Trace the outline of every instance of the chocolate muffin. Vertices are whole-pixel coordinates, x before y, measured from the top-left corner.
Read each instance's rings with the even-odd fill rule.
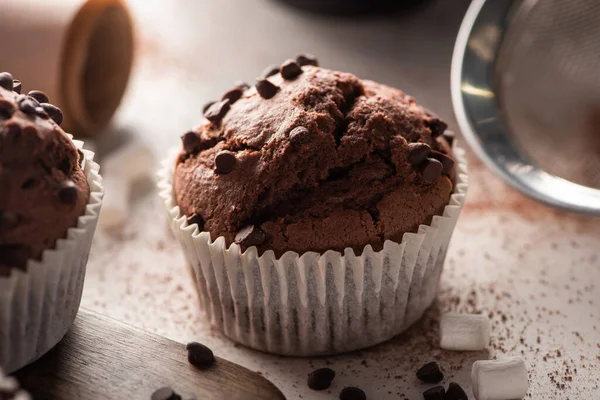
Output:
[[[209,232],[213,240],[223,235],[228,246],[235,242],[245,248],[256,245],[260,253],[272,249],[278,257],[289,250],[299,252],[353,249],[359,255],[367,244],[380,251],[386,240],[400,242],[405,232],[416,232],[420,224],[428,224],[434,216],[442,213],[453,191],[454,163],[449,141],[444,136],[446,124],[402,91],[346,73],[319,68],[314,57],[302,56],[284,62],[278,71],[270,70],[251,87],[240,85],[227,92],[222,99],[205,108],[203,124],[183,136],[183,148],[176,161],[173,183],[176,202],[191,223],[198,223],[201,230]]]
[[[53,248],[57,239],[65,237],[68,228],[76,226],[78,217],[82,215],[89,198],[89,187],[81,165],[83,156],[59,125],[63,119],[61,111],[49,103],[45,94],[39,91],[32,91],[27,94],[20,94],[21,86],[9,73],[1,73],[0,78],[0,275],[8,275],[12,268],[25,269],[28,259],[39,260],[45,249]]]

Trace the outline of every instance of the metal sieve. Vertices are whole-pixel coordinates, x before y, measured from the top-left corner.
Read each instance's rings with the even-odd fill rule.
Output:
[[[521,192],[546,204],[588,214],[600,215],[600,0],[474,0],[468,9],[458,34],[453,56],[451,78],[452,98],[458,123],[466,139],[483,162]]]

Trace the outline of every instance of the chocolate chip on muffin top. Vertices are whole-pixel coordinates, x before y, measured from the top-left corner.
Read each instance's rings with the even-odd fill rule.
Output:
[[[178,158],[173,181],[177,203],[188,217],[197,215],[213,239],[224,235],[227,245],[236,242],[243,247],[256,246],[260,252],[272,249],[278,256],[290,249],[297,252],[353,249],[360,253],[367,243],[380,250],[385,240],[401,241],[403,233],[416,231],[420,224],[427,223],[447,205],[453,189],[454,163],[449,145],[443,134],[446,126],[437,116],[417,105],[414,99],[399,90],[345,73],[317,67],[315,59],[301,55],[296,60],[285,61],[278,72],[267,73],[252,87],[245,90],[227,110],[219,113],[219,119],[207,118],[193,133],[193,139],[184,137],[184,148]]]
[[[13,268],[25,269],[28,258],[39,259],[45,249],[52,248],[57,239],[65,236],[67,229],[76,225],[77,219],[83,212],[89,196],[89,188],[81,164],[81,155],[59,125],[62,121],[62,112],[48,102],[48,98],[42,91],[31,91],[26,95],[19,94],[21,84],[8,73],[0,73],[0,275],[5,275]]]

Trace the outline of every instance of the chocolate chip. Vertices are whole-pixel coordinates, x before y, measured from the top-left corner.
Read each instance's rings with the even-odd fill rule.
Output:
[[[261,79],[256,82],[256,89],[260,96],[264,98],[265,99],[269,99],[273,97],[279,90],[279,87],[275,85],[268,80],[264,79]]]
[[[427,158],[424,163],[422,171],[423,177],[426,183],[431,183],[435,181],[442,174],[443,166],[441,162],[435,159],[431,158]]]
[[[206,103],[205,103],[203,107],[202,108],[203,115],[206,114],[207,111],[214,103],[215,105],[215,101],[210,101]]]
[[[416,373],[417,378],[423,382],[430,383],[437,383],[443,380],[444,376],[439,367],[438,363],[434,361],[424,365],[419,369]]]
[[[63,121],[63,114],[61,110],[57,107],[51,104],[47,103],[42,103],[41,105],[44,110],[57,125],[61,125]]]
[[[215,158],[215,171],[219,174],[226,174],[232,171],[234,168],[237,160],[234,153],[226,150],[221,150],[223,151],[218,152]]]
[[[73,205],[77,202],[78,192],[77,188],[72,180],[66,180],[61,183],[59,191],[59,198],[62,203],[66,205]]]
[[[306,128],[302,126],[298,126],[291,130],[288,136],[290,141],[292,145],[296,147],[299,146],[307,140],[310,134],[310,131]]]
[[[312,55],[308,54],[299,54],[296,58],[296,60],[300,66],[312,65],[313,66],[318,66],[318,61],[316,57]]]
[[[340,392],[339,397],[340,400],[366,400],[367,398],[365,393],[361,389],[354,387],[346,387]]]
[[[19,94],[21,94],[22,86],[21,82],[19,80],[15,79],[13,81],[13,91]]]
[[[230,108],[230,100],[226,99],[215,103],[208,108],[204,115],[210,122],[216,123],[220,121],[226,114]]]
[[[195,224],[197,224],[200,231],[202,231],[204,228],[204,221],[202,217],[198,214],[195,214],[187,218],[188,226]]]
[[[294,60],[291,59],[287,60],[281,65],[280,72],[283,78],[287,80],[290,80],[295,78],[302,73],[301,66]]]
[[[69,175],[71,173],[72,169],[71,162],[68,157],[66,157],[62,159],[58,165],[58,169],[62,171],[65,175]]]
[[[84,169],[85,161],[85,156],[83,152],[79,149],[77,149],[78,155],[78,161],[79,165],[82,170]]]
[[[321,368],[311,372],[308,376],[307,383],[309,388],[313,390],[324,390],[330,387],[331,383],[335,377],[335,371],[329,368]]]
[[[446,129],[447,128],[447,124],[438,118],[434,117],[427,122],[428,127],[430,128],[432,137],[436,138],[442,134]]]
[[[151,397],[151,400],[180,400],[182,399],[180,395],[176,394],[170,387],[162,387],[154,392]]]
[[[280,72],[280,67],[275,65],[271,65],[264,69],[260,76],[263,79],[265,79],[271,76],[275,75]]]
[[[193,365],[199,368],[205,368],[210,366],[214,363],[215,359],[212,350],[206,346],[197,342],[189,342],[186,346],[188,353],[188,361]]]
[[[27,261],[30,257],[31,252],[31,248],[27,246],[19,244],[0,244],[0,264],[2,264],[22,269],[26,268]]]
[[[438,386],[431,388],[422,393],[423,395],[424,400],[444,400],[445,390],[443,386]]]
[[[452,381],[449,385],[448,389],[445,394],[444,399],[445,400],[468,400],[468,396],[467,395],[460,385]]]
[[[4,233],[9,231],[15,228],[18,224],[20,220],[19,216],[15,213],[8,211],[4,211],[0,210],[0,233]]]
[[[44,109],[40,106],[37,106],[35,110],[37,115],[41,118],[43,119],[47,119],[51,118],[49,116]]]
[[[34,98],[30,98],[24,95],[20,95],[17,99],[17,103],[20,110],[24,113],[29,115],[34,114],[36,113],[36,109],[39,105],[39,103]]]
[[[1,73],[0,74],[0,87],[1,87],[7,90],[13,90],[13,78],[11,74],[7,72],[3,72]]]
[[[452,147],[453,143],[455,139],[455,134],[453,131],[445,130],[443,134],[443,138],[447,141],[448,145]]]
[[[183,148],[186,153],[192,154],[198,151],[200,147],[201,143],[201,138],[196,132],[192,131],[188,131],[183,135],[181,137]]]
[[[253,225],[250,225],[243,228],[239,231],[235,237],[235,243],[248,247],[253,246],[257,246],[263,244],[266,238],[266,236],[260,228]]]
[[[7,119],[11,118],[15,111],[15,107],[13,103],[5,99],[0,99],[0,118]]]
[[[443,167],[442,173],[448,175],[451,171],[455,163],[455,162],[452,158],[445,154],[437,151],[432,151],[432,157],[436,159],[442,163]]]
[[[431,149],[429,145],[425,143],[418,142],[416,143],[409,143],[408,145],[409,149],[409,153],[408,157],[409,161],[412,165],[417,165],[421,163],[428,157],[431,152]]]
[[[233,104],[241,98],[243,94],[244,90],[239,87],[237,87],[232,89],[227,92],[222,96],[222,100],[228,99],[231,105],[232,104]]]
[[[40,103],[48,103],[49,99],[47,95],[43,92],[38,90],[32,90],[26,95],[33,98],[39,102]]]

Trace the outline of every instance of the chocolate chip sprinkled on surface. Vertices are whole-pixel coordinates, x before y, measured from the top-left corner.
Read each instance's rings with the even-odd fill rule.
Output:
[[[228,99],[230,102],[230,104],[233,104],[241,98],[243,94],[244,90],[239,87],[237,87],[232,89],[227,92],[222,96],[222,100]]]
[[[428,144],[424,143],[417,142],[417,143],[408,143],[409,149],[409,154],[408,158],[410,163],[413,165],[417,165],[425,161],[431,152],[431,148]]]
[[[233,170],[237,161],[235,154],[231,152],[226,150],[221,150],[215,157],[215,171],[219,174],[227,174]]]
[[[235,237],[235,243],[239,244],[243,246],[257,246],[263,244],[266,238],[265,234],[260,228],[253,225],[250,225],[243,228],[239,231]]]
[[[275,65],[271,65],[266,68],[263,71],[260,75],[261,79],[265,79],[271,76],[275,75],[280,72],[280,67]]]
[[[451,146],[452,146],[455,139],[455,134],[453,131],[445,130],[443,134],[444,139],[446,140],[450,147]]]
[[[312,372],[308,375],[307,384],[310,389],[315,390],[324,390],[330,387],[331,383],[335,377],[335,371],[329,368],[321,368]]]
[[[205,368],[210,366],[214,363],[215,359],[212,350],[206,346],[197,342],[189,342],[186,346],[188,353],[188,361],[193,365],[199,368]]]
[[[7,119],[11,118],[15,111],[15,108],[13,103],[7,100],[3,99],[0,98],[0,118]]]
[[[443,380],[444,376],[440,369],[438,363],[434,361],[424,365],[419,369],[416,373],[417,378],[423,382],[430,383],[437,383]]]
[[[190,225],[197,224],[200,231],[203,231],[204,229],[204,221],[202,217],[198,214],[195,214],[187,218],[188,225]]]
[[[154,392],[151,397],[151,400],[181,400],[182,398],[171,389],[173,388],[167,387],[162,387]]]
[[[13,212],[0,210],[0,233],[7,232],[11,230],[17,226],[19,222],[19,216]]]
[[[443,386],[437,386],[432,388],[431,388],[423,392],[423,396],[424,400],[444,400],[445,392],[445,390]]]
[[[431,131],[432,137],[436,138],[442,134],[446,130],[447,126],[447,124],[439,119],[440,118],[433,118],[426,123],[429,127]]]
[[[63,121],[63,114],[61,110],[57,107],[51,104],[47,103],[42,103],[41,105],[43,109],[47,112],[50,117],[57,125],[61,125]]]
[[[283,78],[287,80],[290,80],[295,78],[302,73],[301,66],[294,60],[291,59],[287,60],[281,65],[280,72]]]
[[[216,123],[220,121],[226,114],[230,108],[230,100],[226,99],[215,103],[208,108],[204,115],[210,122]]]
[[[77,202],[78,192],[77,188],[72,180],[66,180],[61,183],[59,191],[59,198],[62,203],[66,205],[73,205]]]
[[[1,87],[7,90],[13,90],[13,78],[11,74],[7,72],[3,72],[1,73],[0,74],[0,87]]]
[[[318,66],[318,61],[316,57],[310,54],[299,54],[296,58],[296,60],[300,66],[310,65],[314,66]]]
[[[210,101],[206,103],[205,103],[203,107],[202,106],[202,111],[203,115],[206,114],[207,111],[214,103],[215,105],[215,101]]]
[[[291,130],[288,136],[290,141],[293,146],[298,146],[305,142],[308,137],[310,133],[310,131],[306,128],[302,126],[298,126]]]
[[[346,387],[340,392],[339,397],[340,400],[366,400],[367,398],[365,393],[361,389],[354,387]]]
[[[468,400],[468,396],[467,395],[460,385],[452,381],[449,385],[448,389],[445,394],[444,399],[445,400]]]
[[[270,99],[279,91],[279,87],[275,85],[269,81],[265,79],[261,79],[256,82],[256,89],[260,96],[264,98],[265,99]]]
[[[35,110],[37,115],[41,118],[44,119],[48,119],[50,118],[48,114],[43,108],[44,107],[38,106]]]
[[[28,246],[19,244],[0,244],[0,264],[2,264],[23,269],[26,267],[27,261],[30,256],[31,249]]]
[[[431,158],[427,158],[422,168],[423,179],[428,183],[432,183],[442,174],[443,166],[441,162],[435,159]]]
[[[183,148],[186,153],[191,154],[197,152],[200,147],[201,143],[201,139],[197,133],[192,131],[189,131],[181,136],[182,144]]]
[[[17,98],[17,103],[20,110],[24,113],[29,115],[34,114],[36,113],[36,109],[39,105],[39,104],[35,99],[31,98],[28,97],[24,95],[20,95],[18,99]]]
[[[14,79],[13,82],[13,91],[19,94],[21,94],[22,86],[21,82],[18,80]]]
[[[452,158],[445,154],[437,151],[433,151],[432,153],[432,157],[436,159],[442,163],[443,167],[442,173],[446,175],[450,173],[455,163],[455,162]]]
[[[49,98],[48,97],[44,92],[37,90],[32,90],[26,95],[35,99],[40,103],[47,103],[49,102]]]

